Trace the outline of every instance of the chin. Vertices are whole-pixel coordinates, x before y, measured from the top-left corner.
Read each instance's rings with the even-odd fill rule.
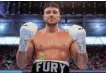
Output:
[[[50,26],[57,25],[57,23],[46,23]]]
[[[51,23],[48,25],[54,26],[58,23]]]

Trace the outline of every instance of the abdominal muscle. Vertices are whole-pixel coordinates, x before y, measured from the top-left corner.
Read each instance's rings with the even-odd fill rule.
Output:
[[[36,57],[36,59],[42,59],[40,58],[42,54],[43,55],[43,59],[46,60],[56,60],[67,61],[69,59],[69,55],[67,51],[66,50],[54,49],[48,49],[46,50],[42,50],[41,52],[41,50],[37,52]]]

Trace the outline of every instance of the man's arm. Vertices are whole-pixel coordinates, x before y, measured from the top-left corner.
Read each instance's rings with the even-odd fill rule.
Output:
[[[76,25],[73,25],[73,27],[72,25],[70,29],[69,27],[69,31],[70,37],[71,37],[73,42],[72,42],[70,50],[71,55],[73,58],[76,64],[79,69],[85,69],[87,65],[88,60],[88,56],[86,50],[86,33],[85,29],[80,26]]]
[[[25,69],[26,67],[29,63],[29,62],[32,58],[34,48],[33,43],[33,37],[30,37],[37,32],[37,26],[35,24],[31,22],[26,22],[28,23],[23,24],[20,29],[20,37],[19,48],[17,52],[16,57],[17,66],[21,69]]]
[[[30,61],[31,59],[32,61],[33,51],[34,49],[32,39],[29,39],[27,45],[26,49],[28,49],[26,51],[22,51],[18,50],[16,55],[17,65],[20,69],[25,69],[29,63]]]
[[[72,57],[75,63],[79,69],[85,69],[87,65],[88,61],[88,57],[87,52],[83,53],[79,53],[78,50],[78,48],[76,42],[73,42],[71,46],[70,51]]]

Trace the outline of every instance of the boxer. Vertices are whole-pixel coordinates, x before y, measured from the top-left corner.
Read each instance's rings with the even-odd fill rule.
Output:
[[[33,56],[34,58],[34,60],[32,68],[31,73],[69,73],[69,62],[68,62],[71,56],[73,58],[76,64],[79,69],[84,69],[86,67],[88,60],[88,58],[86,50],[86,45],[85,40],[86,34],[85,30],[81,26],[75,25],[69,27],[68,32],[63,30],[58,27],[60,25],[58,24],[61,18],[60,10],[57,4],[53,3],[48,3],[50,4],[46,4],[44,8],[44,13],[43,18],[45,22],[45,28],[41,29],[42,30],[37,30],[37,28],[36,24],[31,23],[27,23],[27,28],[24,28],[23,24],[21,28],[20,34],[20,38],[24,38],[22,39],[20,39],[19,49],[18,49],[16,57],[18,67],[21,69],[25,69],[28,65],[32,59]],[[23,34],[28,34],[28,36],[27,36]],[[34,27],[29,27],[29,26],[33,26]],[[33,29],[34,28],[36,29]],[[22,42],[23,41],[25,42]]]

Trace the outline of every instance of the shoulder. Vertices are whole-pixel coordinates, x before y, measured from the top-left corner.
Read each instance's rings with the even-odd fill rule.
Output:
[[[43,30],[41,30],[43,29],[39,30],[35,33],[33,34],[31,38],[34,40],[35,39],[40,36],[42,36],[42,34]]]
[[[64,30],[65,29],[60,29],[60,31],[59,31],[62,37],[63,36],[69,36],[69,35],[68,31]]]

